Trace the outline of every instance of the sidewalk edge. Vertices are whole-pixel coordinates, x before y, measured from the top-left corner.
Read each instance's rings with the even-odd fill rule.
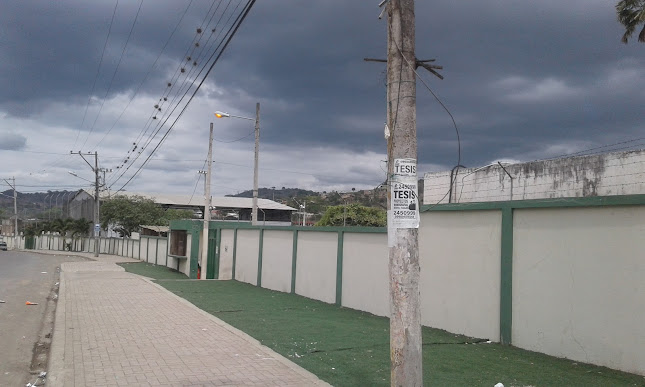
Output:
[[[56,308],[52,341],[49,357],[50,358],[46,382],[49,387],[69,386],[74,384],[73,375],[66,367],[66,356],[73,356],[65,353],[66,341],[66,297],[65,274],[61,269],[59,281],[59,285],[58,300]]]
[[[139,276],[142,280],[147,282],[172,296],[176,299],[194,309],[214,322],[235,335],[246,341],[257,345],[259,349],[272,356],[279,362],[296,372],[311,379],[315,386],[332,386],[321,379],[316,375],[300,366],[268,347],[262,344],[256,339],[244,332],[234,327],[213,315],[201,309],[194,304],[183,298],[173,293],[162,286],[145,277]]]

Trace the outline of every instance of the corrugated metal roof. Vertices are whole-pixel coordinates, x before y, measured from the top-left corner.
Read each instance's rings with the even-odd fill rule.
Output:
[[[158,232],[169,232],[170,228],[169,226],[154,226],[142,225],[141,228],[143,228]]]
[[[182,195],[150,193],[124,192],[119,192],[118,195],[129,196],[140,196],[154,200],[156,203],[164,205],[189,206],[203,206],[204,202],[203,196],[199,195]],[[252,208],[252,198],[230,197],[211,197],[211,206],[217,208]],[[267,199],[258,198],[258,208],[265,210],[277,210],[296,211],[296,209],[274,201]]]

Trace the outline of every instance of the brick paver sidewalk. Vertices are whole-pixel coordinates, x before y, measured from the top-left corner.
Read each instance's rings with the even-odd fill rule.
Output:
[[[254,339],[144,278],[123,271],[121,267],[109,262],[76,262],[62,264],[59,296],[47,384],[49,386],[197,386],[201,385],[270,386],[298,386],[327,385],[312,374],[260,344]]]

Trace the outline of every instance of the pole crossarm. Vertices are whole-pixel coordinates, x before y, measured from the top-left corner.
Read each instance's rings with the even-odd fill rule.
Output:
[[[423,60],[415,59],[415,71],[419,67],[423,67],[437,77],[442,80],[445,78],[435,70],[442,70],[444,66],[440,66],[432,64],[428,64],[428,62],[433,62],[437,59],[431,59]],[[368,62],[372,62],[387,63],[387,59],[368,58],[364,58],[364,61]]]
[[[99,256],[100,245],[100,231],[99,227],[100,221],[100,200],[99,195],[100,189],[100,181],[99,174],[101,170],[98,165],[98,152],[87,152],[86,155],[93,155],[95,160],[94,161],[94,166],[84,157],[82,152],[76,152],[70,151],[70,154],[78,154],[91,168],[95,175],[94,186],[95,184],[94,211],[94,256],[97,257]]]

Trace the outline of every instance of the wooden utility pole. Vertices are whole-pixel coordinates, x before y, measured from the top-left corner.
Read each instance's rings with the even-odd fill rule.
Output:
[[[422,386],[422,341],[420,311],[418,231],[417,164],[416,105],[416,82],[414,69],[416,65],[415,48],[415,25],[414,0],[389,0],[387,5],[388,21],[387,97],[388,143],[388,180],[389,184],[388,201],[388,231],[390,294],[390,330],[391,386]]]
[[[205,198],[203,222],[202,245],[201,274],[199,279],[206,278],[208,258],[209,236],[209,225],[211,218],[210,208],[211,204],[211,178],[212,156],[213,132],[213,122],[210,123],[209,145],[207,161],[207,167],[205,173],[204,198]]]

